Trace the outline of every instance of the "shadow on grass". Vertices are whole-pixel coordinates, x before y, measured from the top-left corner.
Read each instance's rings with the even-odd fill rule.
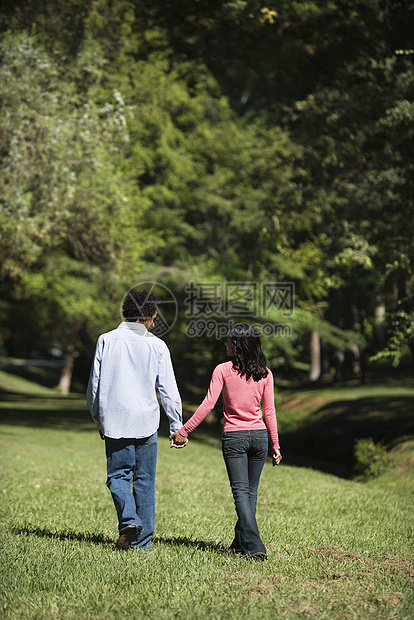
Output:
[[[26,526],[16,526],[12,528],[13,534],[35,536],[39,538],[58,540],[64,541],[67,540],[77,541],[81,543],[86,543],[100,545],[107,547],[114,547],[115,540],[107,536],[85,532],[78,532],[69,530],[61,531],[55,531],[45,528]],[[190,547],[205,551],[228,552],[228,549],[222,545],[204,541],[197,539],[193,540],[186,537],[154,537],[154,544],[160,543],[174,547]]]
[[[154,537],[154,542],[155,544],[159,543],[169,545],[175,547],[182,547],[180,546],[195,548],[204,551],[228,552],[228,548],[223,546],[223,545],[196,539],[193,540],[186,537]]]
[[[5,402],[14,402],[21,401],[28,402],[32,401],[35,402],[39,400],[52,401],[59,401],[63,403],[76,403],[83,404],[85,401],[85,397],[81,394],[75,393],[71,393],[65,396],[64,396],[57,390],[52,390],[48,389],[43,392],[33,393],[27,394],[9,390],[0,387],[0,401]]]
[[[39,396],[22,397],[17,395],[10,395],[6,402],[3,397],[0,407],[0,425],[23,426],[31,428],[40,428],[66,431],[97,432],[96,426],[90,415],[85,403],[80,400],[73,402],[64,398],[56,396],[56,398]],[[190,439],[195,442],[220,446],[221,424],[203,423]],[[159,437],[168,437],[170,433],[168,418],[161,408]]]
[[[63,361],[43,360],[23,360],[19,363],[13,362],[6,362],[0,363],[0,369],[12,376],[20,378],[48,388],[53,388],[58,384],[63,364]]]
[[[281,439],[284,450],[285,461],[302,466],[307,466],[344,477],[351,477],[354,465],[354,451],[356,440],[363,438],[371,438],[376,442],[380,442],[390,449],[414,434],[414,399],[410,396],[399,396],[385,397],[381,396],[331,402],[314,412],[299,428],[282,435]]]
[[[283,424],[280,429],[280,435],[284,463],[314,469],[346,478],[351,477],[353,472],[355,442],[362,438],[371,438],[376,442],[382,442],[389,450],[414,435],[414,400],[412,396],[400,395],[359,397],[356,393],[356,398],[332,401],[316,410],[306,417],[300,425],[288,432],[283,432]],[[68,399],[58,394],[19,394],[3,389],[0,393],[2,402],[0,406],[0,424],[59,430],[86,431],[96,432],[96,427],[89,414],[83,395],[69,395]],[[220,449],[221,425],[221,413],[214,422],[205,421],[191,437],[190,441],[211,446]],[[159,433],[161,439],[169,436],[169,424],[165,414],[162,410]],[[190,417],[194,407],[185,406],[186,418]]]
[[[87,410],[77,409],[70,408],[70,402],[65,406],[61,406],[60,403],[43,402],[43,398],[33,401],[27,399],[24,404],[8,408],[6,407],[0,409],[0,424],[5,424],[15,426],[24,426],[34,428],[47,428],[66,431],[68,430],[77,431],[92,431],[96,432],[96,427]]]
[[[11,376],[31,382],[36,385],[51,389],[55,388],[58,384],[61,376],[61,372],[63,365],[63,360],[50,360],[41,359],[37,360],[30,360],[10,361],[0,360],[0,369]],[[82,381],[78,381],[76,375],[76,364],[75,367],[75,372],[72,378],[71,387],[72,391],[84,392],[86,388],[86,384],[84,382],[85,376],[82,377]]]
[[[75,540],[79,542],[85,542],[99,545],[110,546],[115,544],[113,539],[103,535],[79,532],[69,530],[58,532],[43,528],[25,526],[23,527],[17,526],[12,528],[12,532],[19,535],[23,534],[36,536],[40,538],[47,538],[57,540]]]

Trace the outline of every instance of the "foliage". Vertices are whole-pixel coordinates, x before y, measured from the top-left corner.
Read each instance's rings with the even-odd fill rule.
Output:
[[[2,273],[5,282],[13,282],[14,296],[4,295],[10,303],[25,305],[30,298],[32,318],[46,337],[46,347],[56,338],[64,347],[80,327],[91,327],[94,333],[98,323],[102,324],[113,306],[113,296],[119,296],[124,271],[138,268],[147,240],[140,244],[139,219],[145,207],[145,201],[127,182],[123,164],[129,141],[125,107],[121,95],[115,91],[109,101],[99,106],[91,101],[83,101],[77,96],[74,85],[69,82],[61,88],[61,77],[51,58],[32,37],[23,34],[16,37],[6,36],[2,44],[1,84],[4,114],[2,124],[3,173],[0,183],[1,195],[0,218],[3,234],[0,246]]]
[[[306,367],[309,357],[309,332],[319,333],[327,353],[368,348],[373,356],[384,346],[384,334],[375,317],[379,305],[389,312],[401,311],[397,300],[409,297],[413,284],[413,202],[414,165],[412,155],[414,98],[412,21],[413,7],[405,0],[338,0],[274,1],[250,0],[153,2],[149,0],[31,0],[5,0],[0,11],[0,91],[2,111],[0,123],[0,223],[3,233],[0,244],[3,349],[20,356],[26,337],[14,336],[16,322],[22,322],[25,302],[30,298],[38,341],[30,335],[30,355],[49,348],[52,333],[65,347],[78,324],[85,326],[78,340],[91,347],[97,333],[118,317],[116,300],[145,274],[158,274],[181,300],[187,281],[294,282],[296,293],[296,313],[285,323],[275,310],[272,320],[291,327],[292,339],[269,338],[265,346],[274,365],[282,353],[288,366]],[[188,345],[183,322],[177,326],[177,347],[193,366],[216,353],[208,339]],[[387,351],[398,351],[408,334],[402,314]],[[413,304],[409,300],[402,310],[410,318]],[[262,323],[267,318],[259,313],[252,318]]]
[[[32,38],[23,35],[3,40],[1,77],[4,114],[2,128],[2,150],[5,155],[1,189],[3,198],[0,215],[5,234],[1,248],[3,273],[15,279],[54,249],[67,252],[77,260],[99,266],[113,264],[115,253],[119,251],[120,233],[116,227],[122,222],[122,231],[127,237],[131,227],[124,221],[129,214],[128,203],[131,199],[128,186],[121,179],[120,158],[129,139],[122,99],[119,93],[114,93],[113,100],[100,108],[90,102],[78,102],[70,84],[61,90],[59,77],[50,57],[38,47]]]
[[[385,348],[372,357],[372,361],[379,360],[385,358],[391,358],[393,367],[398,367],[403,357],[408,351],[409,347],[414,347],[414,312],[409,313],[404,311],[399,311],[388,316],[389,330],[389,336]]]
[[[374,442],[372,438],[367,438],[363,439],[359,439],[355,445],[355,474],[358,479],[367,480],[371,478],[375,478],[382,474],[385,470],[389,461],[389,457],[385,448],[382,444]]]

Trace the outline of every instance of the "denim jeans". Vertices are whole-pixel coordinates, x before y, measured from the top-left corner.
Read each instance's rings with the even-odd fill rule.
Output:
[[[235,431],[224,433],[222,440],[222,450],[232,491],[238,518],[235,528],[235,536],[230,548],[247,556],[266,555],[266,549],[260,537],[256,520],[257,493],[260,477],[268,452],[268,438],[266,430],[257,430],[253,431]]]
[[[157,454],[157,432],[148,438],[136,439],[117,439],[105,438],[107,462],[107,485],[111,493],[117,512],[119,533],[129,524],[137,524],[140,531],[130,547],[149,549],[155,526],[155,485]]]

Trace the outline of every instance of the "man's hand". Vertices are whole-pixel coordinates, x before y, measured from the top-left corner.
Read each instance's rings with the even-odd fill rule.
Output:
[[[280,450],[274,450],[272,456],[272,460],[273,466],[278,465],[279,465],[282,459],[282,456]]]
[[[188,442],[188,438],[185,437],[180,434],[178,430],[169,436],[169,437],[171,441],[170,448],[174,447],[177,448],[182,448],[186,446]]]
[[[105,438],[105,437],[102,432],[103,431],[99,430],[99,434],[101,439],[104,440]]]

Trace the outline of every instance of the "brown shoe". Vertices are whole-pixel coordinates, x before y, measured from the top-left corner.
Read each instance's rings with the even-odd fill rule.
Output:
[[[137,524],[130,524],[123,529],[120,533],[120,535],[115,545],[116,549],[121,550],[128,550],[132,542],[135,538],[139,532],[139,528]]]

